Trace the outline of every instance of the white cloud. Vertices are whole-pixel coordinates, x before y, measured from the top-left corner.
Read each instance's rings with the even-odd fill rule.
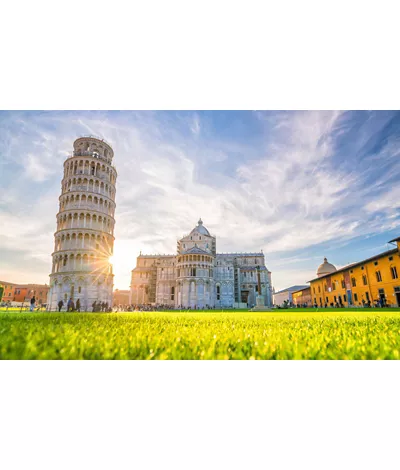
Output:
[[[197,114],[195,114],[193,118],[192,124],[190,128],[191,128],[192,133],[197,136],[198,135],[199,135],[201,130],[199,118]]]
[[[28,178],[28,179],[39,182],[42,182],[48,179],[49,175],[54,174],[54,168],[45,165],[40,159],[40,157],[31,154],[27,154],[27,158],[25,166],[25,172]]]
[[[134,268],[136,255],[141,248],[145,252],[174,253],[177,238],[192,229],[200,215],[209,230],[217,236],[218,251],[251,251],[263,249],[267,257],[276,252],[299,250],[323,242],[349,239],[353,236],[383,230],[396,225],[395,216],[400,194],[396,187],[372,201],[368,189],[352,192],[365,175],[361,173],[348,173],[334,163],[334,133],[342,116],[340,112],[280,113],[274,116],[257,113],[258,118],[268,126],[268,138],[263,149],[254,150],[249,142],[237,141],[234,136],[228,141],[197,139],[205,126],[196,112],[188,123],[192,134],[186,136],[178,130],[173,119],[151,113],[55,113],[14,117],[21,122],[10,122],[7,139],[1,140],[7,164],[18,165],[18,171],[10,189],[0,197],[0,223],[8,228],[3,240],[3,249],[16,250],[29,249],[32,257],[43,261],[47,255],[50,264],[63,161],[71,150],[74,139],[80,135],[90,133],[103,137],[113,145],[117,170],[116,251],[126,251],[129,255],[119,266],[115,265],[116,287],[126,288],[130,280],[130,268]],[[273,282],[278,287],[304,282],[315,269],[290,272],[276,264],[277,270],[273,272]],[[370,215],[382,210],[388,213],[387,220],[369,220]],[[386,182],[377,178],[376,189]],[[188,120],[182,122],[187,132]]]

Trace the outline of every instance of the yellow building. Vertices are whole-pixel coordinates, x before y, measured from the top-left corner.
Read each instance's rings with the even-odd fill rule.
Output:
[[[308,306],[306,307],[312,306],[311,287],[306,287],[308,288],[301,289],[292,293],[293,304],[297,307],[298,306],[299,307]]]
[[[356,263],[337,269],[325,259],[323,264],[319,266],[317,273],[318,277],[310,281],[311,295],[313,304],[320,306],[335,304],[361,306],[370,302],[372,306],[379,300],[389,306],[400,306],[400,237],[389,242],[398,247]]]

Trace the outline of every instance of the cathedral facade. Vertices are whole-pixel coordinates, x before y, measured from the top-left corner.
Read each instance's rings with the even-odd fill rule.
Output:
[[[216,237],[211,235],[200,218],[197,226],[187,235],[177,242],[177,255],[139,255],[137,259],[137,265],[132,271],[130,294],[130,303],[135,305],[148,304],[168,305],[174,308],[246,308],[255,305],[259,283],[264,300],[264,304],[269,307],[272,303],[272,293],[271,272],[266,268],[264,254],[260,252],[248,253],[216,253]]]

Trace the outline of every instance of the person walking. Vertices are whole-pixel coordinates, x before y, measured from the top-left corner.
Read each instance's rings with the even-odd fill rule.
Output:
[[[30,311],[32,312],[34,310],[36,301],[35,296],[33,296],[30,301]]]
[[[76,304],[76,311],[80,312],[81,305],[80,304],[80,300],[78,297]]]
[[[67,303],[67,312],[71,311],[72,307],[72,299],[71,297]]]
[[[58,303],[58,308],[59,310],[57,311],[61,312],[62,306],[63,308],[64,303],[61,299]]]

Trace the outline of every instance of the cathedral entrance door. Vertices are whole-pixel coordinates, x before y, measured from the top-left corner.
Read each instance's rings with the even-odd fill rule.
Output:
[[[248,301],[249,293],[248,289],[246,292],[246,290],[242,290],[241,293],[241,301],[242,303],[246,303],[247,305]]]

